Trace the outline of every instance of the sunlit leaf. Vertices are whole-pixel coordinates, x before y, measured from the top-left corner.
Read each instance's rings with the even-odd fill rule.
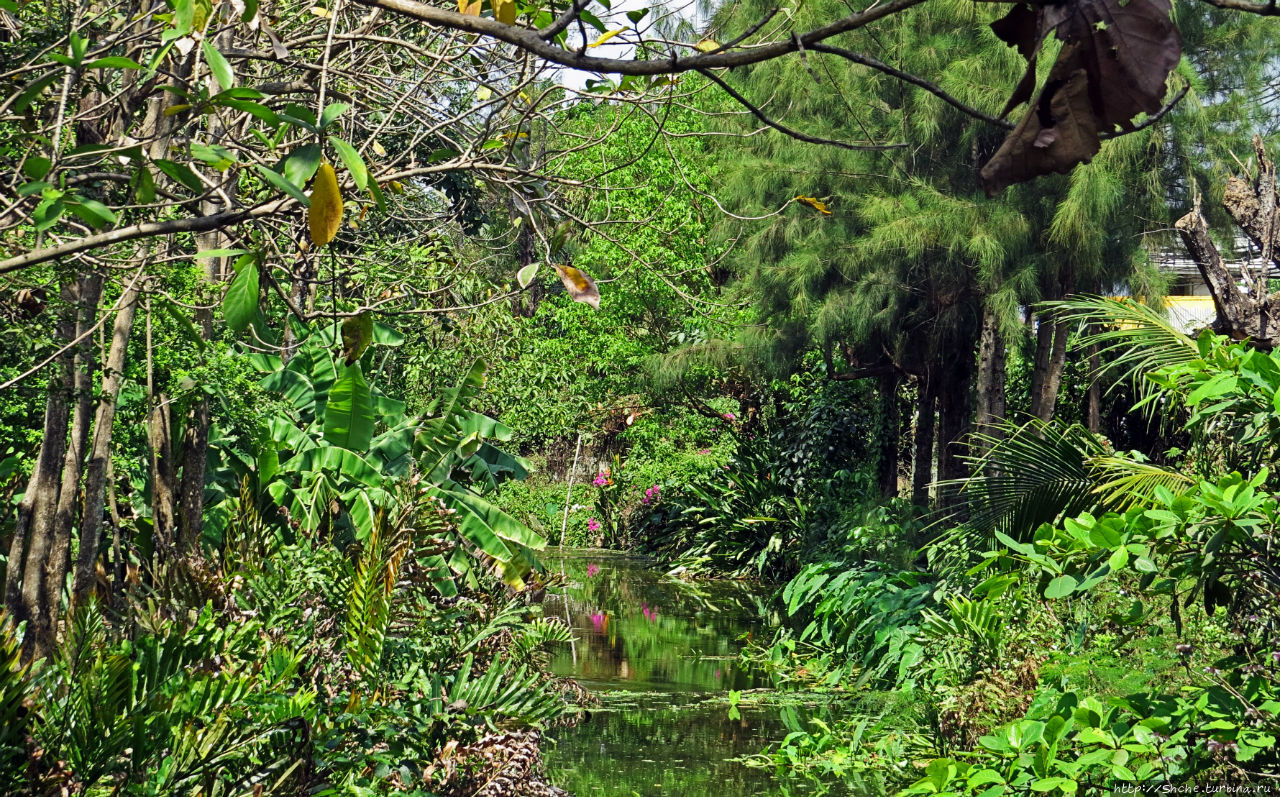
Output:
[[[512,25],[516,22],[517,10],[515,0],[491,0],[491,4],[495,19],[503,24]]]
[[[256,255],[246,254],[239,259],[235,265],[237,273],[229,286],[223,301],[223,311],[229,328],[237,334],[245,330],[257,315],[259,296],[259,275]]]
[[[626,31],[623,27],[618,29],[612,30],[602,35],[588,45],[588,48],[592,48],[597,47],[605,43],[614,37]]]
[[[201,44],[205,58],[213,75],[223,90],[229,89],[234,86],[234,72],[229,62],[215,47],[210,39],[204,39]]]
[[[319,166],[311,196],[311,202],[308,213],[308,219],[311,241],[315,246],[322,246],[332,241],[341,225],[343,209],[342,198],[333,167],[326,162]]]
[[[362,452],[368,449],[374,429],[374,418],[371,391],[358,362],[353,365],[340,365],[338,378],[330,390],[325,412],[324,440],[350,451]]]
[[[521,289],[527,288],[536,276],[541,264],[537,262],[525,266],[518,271],[517,276],[517,281]]]
[[[833,215],[825,202],[814,197],[801,195],[795,197],[795,201],[805,204],[825,215]]]

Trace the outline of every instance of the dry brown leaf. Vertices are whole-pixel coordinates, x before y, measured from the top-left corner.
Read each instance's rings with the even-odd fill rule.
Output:
[[[556,271],[570,296],[576,301],[586,303],[598,310],[600,305],[600,293],[593,279],[584,272],[572,266],[564,265],[553,265]]]

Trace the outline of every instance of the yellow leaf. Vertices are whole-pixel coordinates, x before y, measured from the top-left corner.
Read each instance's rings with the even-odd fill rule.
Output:
[[[332,16],[332,12],[322,6],[317,5],[310,8],[309,11],[313,14],[323,19],[328,19]]]
[[[166,117],[170,117],[175,115],[192,107],[190,104],[176,104],[166,109],[162,114]]]
[[[721,48],[721,45],[713,39],[705,39],[695,44],[695,49],[703,53],[711,53]]]
[[[376,140],[373,140],[371,145],[374,152],[380,157],[385,157],[387,153],[384,147]]]
[[[515,0],[491,0],[491,4],[495,19],[503,24],[514,25],[517,14]]]
[[[795,197],[795,201],[805,204],[825,215],[833,215],[825,202],[813,197],[800,195]]]
[[[608,41],[614,37],[624,32],[627,29],[615,29],[604,34],[588,45],[588,48],[592,48],[597,47]]]
[[[568,293],[576,301],[586,303],[598,310],[600,303],[600,293],[594,281],[584,272],[572,266],[552,264],[555,269]]]
[[[482,4],[481,0],[474,0],[474,3],[469,0],[458,0],[458,13],[470,16],[480,16]]]
[[[343,211],[342,198],[333,167],[327,163],[321,163],[315,178],[308,215],[311,241],[317,246],[323,246],[332,240],[340,227]]]

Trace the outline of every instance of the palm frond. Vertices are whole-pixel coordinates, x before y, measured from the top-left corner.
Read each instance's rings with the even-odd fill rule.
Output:
[[[1097,483],[1092,492],[1099,497],[1099,504],[1113,511],[1123,511],[1135,505],[1151,503],[1155,497],[1157,489],[1162,487],[1177,495],[1197,484],[1194,478],[1165,467],[1120,456],[1101,456],[1090,459]]]
[[[1047,303],[1043,306],[1054,311],[1058,317],[1082,324],[1086,332],[1074,343],[1077,350],[1096,346],[1105,364],[1102,368],[1117,375],[1118,381],[1131,381],[1142,398],[1139,403],[1149,407],[1153,406],[1151,399],[1158,391],[1158,386],[1144,377],[1161,368],[1187,363],[1201,357],[1195,340],[1181,331],[1160,311],[1131,299],[1094,296],[1080,296],[1065,300]]]
[[[996,435],[977,435],[979,440],[990,447],[984,457],[974,459],[974,473],[982,474],[957,482],[969,516],[968,525],[977,529],[999,531],[1015,538],[1028,538],[1039,526],[1064,514],[1073,514],[1090,509],[1096,503],[1092,491],[1096,483],[1089,464],[1090,458],[1104,452],[1100,440],[1078,424],[1063,428],[1034,419],[1019,426],[1009,421],[1002,421],[1003,438]]]

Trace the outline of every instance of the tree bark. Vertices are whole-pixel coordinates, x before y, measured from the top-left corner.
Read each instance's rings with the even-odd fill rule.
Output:
[[[48,602],[44,598],[44,582],[40,575],[40,565],[48,559],[56,517],[62,465],[67,449],[69,395],[74,385],[72,348],[68,348],[54,360],[55,368],[49,380],[42,440],[34,469],[28,481],[26,491],[19,505],[6,573],[5,606],[14,623],[27,622],[30,630],[24,639],[22,658],[26,662],[43,655],[51,643],[52,622],[47,615]],[[75,306],[79,293],[78,281],[67,279],[60,290],[67,306],[58,324],[55,345],[65,345],[74,339],[77,315]],[[28,577],[28,571],[33,571],[34,577]]]
[[[111,342],[104,370],[89,459],[86,467],[84,505],[72,596],[72,606],[84,605],[91,597],[96,581],[95,567],[102,529],[102,521],[116,405],[123,378],[129,339],[133,328],[142,282],[140,275],[125,289],[113,326]]]
[[[149,414],[147,424],[150,453],[150,469],[154,555],[156,561],[173,561],[178,533],[176,518],[178,503],[176,475],[176,458],[173,451],[173,436],[169,403],[164,393],[156,395],[156,404]]]
[[[1053,344],[1053,324],[1046,314],[1038,313],[1035,320],[1036,345],[1029,396],[1030,401],[1029,412],[1032,416],[1040,417],[1045,384],[1051,364]]]
[[[927,506],[930,500],[929,487],[932,482],[935,428],[935,408],[936,398],[932,379],[925,377],[918,381],[919,396],[917,406],[917,416],[914,436],[915,452],[912,479],[912,501],[920,506]]]
[[[997,321],[993,311],[987,307],[984,311],[979,347],[979,358],[976,389],[977,405],[974,420],[975,431],[990,439],[997,439],[1002,435],[997,422],[1006,416],[1006,352],[1003,338],[999,333]],[[982,455],[990,448],[986,441],[975,443],[974,455]]]
[[[44,657],[56,640],[62,595],[68,569],[70,547],[94,405],[93,377],[97,367],[97,352],[89,337],[97,322],[98,305],[104,280],[100,274],[85,273],[80,276],[79,306],[76,339],[85,338],[77,347],[74,368],[74,387],[75,405],[72,417],[70,440],[64,458],[59,495],[49,553],[42,565],[42,573],[36,574],[29,561],[24,579],[43,577],[42,599],[48,605],[41,615],[47,618],[49,626],[38,630],[38,634],[46,634],[46,640],[37,639],[35,657]]]

